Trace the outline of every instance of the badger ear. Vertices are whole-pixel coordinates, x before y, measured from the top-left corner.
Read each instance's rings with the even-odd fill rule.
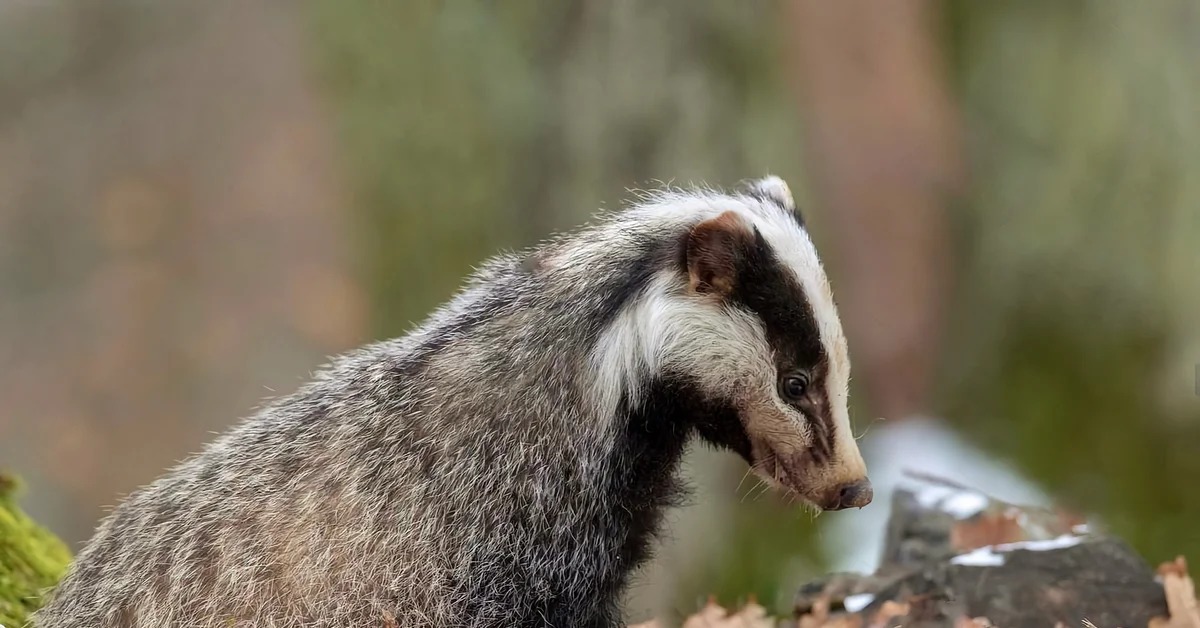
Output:
[[[703,294],[716,294],[727,297],[732,294],[737,285],[740,270],[755,239],[754,228],[735,212],[727,211],[716,217],[705,220],[694,226],[688,235],[686,247],[686,262],[691,290]]]
[[[796,211],[795,203],[789,187],[783,179],[777,176],[770,175],[748,183],[748,187],[752,195],[765,201],[769,201],[789,211]]]
[[[750,182],[747,186],[750,195],[763,201],[772,203],[792,213],[800,224],[804,224],[803,217],[797,207],[789,187],[783,179],[777,176],[771,175]]]

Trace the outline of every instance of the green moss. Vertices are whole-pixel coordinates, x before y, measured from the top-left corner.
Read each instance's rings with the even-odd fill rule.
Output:
[[[23,626],[27,616],[37,608],[45,590],[57,583],[71,560],[70,552],[60,540],[32,520],[17,507],[16,498],[19,486],[15,478],[0,473],[0,624],[9,628]]]

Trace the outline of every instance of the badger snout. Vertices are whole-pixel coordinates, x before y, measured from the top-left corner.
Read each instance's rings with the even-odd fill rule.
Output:
[[[810,503],[823,511],[831,511],[865,507],[873,501],[873,487],[859,456],[846,456],[852,464],[815,465],[811,455],[806,451],[791,455],[780,456],[767,447],[763,447],[767,454],[757,459],[765,461],[754,464],[752,468],[801,496]]]
[[[861,508],[871,503],[873,496],[873,491],[869,478],[864,478],[835,486],[824,494],[818,504],[823,510],[842,510],[852,508]]]

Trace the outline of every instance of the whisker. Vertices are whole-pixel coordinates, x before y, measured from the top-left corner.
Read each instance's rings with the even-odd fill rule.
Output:
[[[747,478],[749,477],[754,470],[754,465],[749,465],[746,471],[739,482],[739,483],[735,489],[735,493],[739,492]]]
[[[757,501],[766,495],[770,493],[773,487],[772,483],[768,480],[763,482],[761,490],[754,496],[754,501]]]
[[[869,432],[872,426],[877,423],[881,422],[885,422],[888,420],[883,417],[877,417],[870,423],[866,427],[862,433],[854,437],[855,440],[859,440],[866,436]]]
[[[765,482],[761,479],[756,479],[756,485],[744,494],[741,499],[740,502],[744,504],[749,497]]]

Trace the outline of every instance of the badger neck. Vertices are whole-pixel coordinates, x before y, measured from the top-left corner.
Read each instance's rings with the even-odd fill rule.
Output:
[[[627,565],[634,566],[642,562],[649,554],[650,546],[660,527],[662,516],[667,508],[680,505],[687,493],[679,475],[679,466],[688,443],[698,430],[702,432],[710,425],[727,425],[730,419],[737,421],[730,408],[712,406],[708,409],[688,383],[668,377],[657,377],[647,383],[638,404],[624,403],[614,419],[623,430],[614,442],[612,459],[618,469],[608,490],[613,505],[612,516],[626,526],[627,534],[622,556]],[[705,424],[697,425],[697,418]]]
[[[605,594],[619,591],[629,570],[645,559],[649,543],[665,508],[676,503],[680,491],[675,475],[689,439],[696,431],[690,417],[697,405],[687,382],[650,370],[640,361],[645,349],[629,319],[660,277],[669,272],[674,241],[667,239],[659,246],[625,258],[608,254],[597,259],[584,278],[576,274],[578,265],[561,272],[537,268],[525,259],[508,258],[485,268],[480,279],[437,317],[431,333],[418,338],[413,353],[433,359],[425,368],[449,373],[455,380],[468,376],[471,390],[458,390],[443,402],[456,408],[449,420],[462,422],[445,431],[457,438],[474,432],[470,448],[498,458],[492,472],[511,472],[517,480],[536,474],[539,487],[516,498],[548,502],[528,504],[517,517],[544,518],[544,528],[570,531],[563,538],[540,541],[548,545],[589,544],[583,551],[596,553],[594,578]],[[605,364],[627,360],[628,372],[605,372]],[[634,332],[633,338],[612,332],[624,326]],[[606,353],[602,345],[628,355]]]

